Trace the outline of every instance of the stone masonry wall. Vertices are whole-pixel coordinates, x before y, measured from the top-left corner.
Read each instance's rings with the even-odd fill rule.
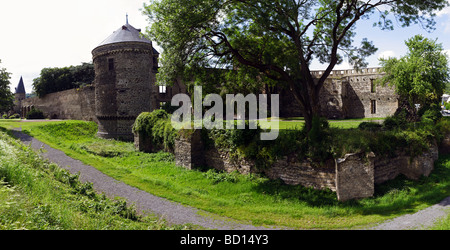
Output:
[[[255,167],[255,163],[251,160],[233,157],[225,150],[219,150],[215,148],[203,149],[200,133],[194,133],[193,138],[181,138],[176,140],[175,151],[176,164],[192,170],[196,166],[206,166],[227,172],[237,171],[243,174],[260,173],[271,179],[280,179],[288,185],[301,185],[318,189],[329,189],[336,192],[339,201],[343,201],[374,196],[375,185],[395,178],[402,173],[408,178],[416,180],[422,176],[428,176],[434,168],[434,163],[438,157],[438,147],[435,143],[428,151],[414,158],[404,154],[400,154],[394,157],[378,157],[371,153],[366,155],[361,153],[353,154],[348,154],[343,158],[335,160],[331,159],[321,166],[307,161],[300,161],[296,155],[287,156],[277,160],[271,166],[261,170]]]
[[[383,75],[379,68],[368,68],[359,70],[333,70],[327,79],[320,93],[320,101],[321,115],[329,119],[360,118],[377,118],[390,116],[394,114],[398,107],[398,98],[393,88],[389,87],[380,86],[376,83],[376,79],[381,78]],[[302,115],[300,106],[294,97],[291,91],[283,88],[280,92],[280,117],[297,117]],[[323,71],[312,71],[313,76],[316,78],[322,77]]]
[[[67,119],[91,121],[96,121],[95,114],[95,92],[94,87],[90,86],[78,89],[72,89],[64,91],[48,94],[41,98],[27,98],[22,101],[22,109],[26,109],[30,110],[32,106],[42,111],[47,118],[56,119]]]

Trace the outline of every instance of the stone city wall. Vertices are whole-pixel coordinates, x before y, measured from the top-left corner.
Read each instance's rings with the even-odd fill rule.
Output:
[[[64,91],[48,94],[40,98],[36,97],[22,100],[22,115],[25,116],[26,112],[30,111],[32,107],[41,110],[47,118],[54,119],[70,119],[75,120],[96,121],[95,114],[95,91],[93,86],[87,86],[79,89],[72,89]]]
[[[197,166],[207,166],[221,171],[230,172],[237,171],[243,174],[260,173],[271,179],[279,179],[289,185],[300,185],[317,189],[329,189],[336,192],[339,201],[369,197],[374,195],[375,185],[391,180],[402,174],[411,179],[416,180],[423,176],[428,176],[434,168],[434,163],[438,158],[438,148],[437,144],[432,145],[428,151],[416,157],[411,157],[401,152],[393,157],[377,156],[372,153],[368,154],[359,153],[346,155],[340,159],[331,159],[320,166],[308,161],[299,161],[295,154],[278,159],[269,167],[262,169],[257,169],[254,161],[248,159],[232,157],[228,152],[214,147],[204,148],[202,143],[200,130],[196,130],[189,138],[181,137],[176,139],[174,152],[177,165],[193,170]]]

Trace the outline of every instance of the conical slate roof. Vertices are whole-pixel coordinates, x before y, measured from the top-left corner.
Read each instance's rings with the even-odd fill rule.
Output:
[[[128,23],[124,25],[107,38],[101,43],[100,42],[99,47],[104,45],[116,43],[129,42],[140,42],[145,43],[152,44],[152,42],[141,35],[141,30],[135,28],[127,22]]]
[[[26,94],[25,87],[24,88],[23,78],[21,77],[17,88],[16,89],[16,94]]]

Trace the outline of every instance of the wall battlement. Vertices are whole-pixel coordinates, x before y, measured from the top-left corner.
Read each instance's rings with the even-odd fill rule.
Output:
[[[374,68],[366,68],[357,70],[353,69],[343,70],[332,70],[330,74],[330,77],[339,77],[352,76],[361,75],[378,74],[382,74],[381,68],[377,67],[372,67]],[[326,71],[322,70],[315,70],[311,71],[312,75],[316,76],[317,77],[321,76]]]

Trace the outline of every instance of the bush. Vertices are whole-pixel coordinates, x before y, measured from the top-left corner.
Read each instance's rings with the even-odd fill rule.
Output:
[[[435,109],[437,108],[433,108],[425,111],[423,115],[421,117],[422,121],[427,120],[432,121],[430,122],[436,123],[443,117],[440,111],[441,110]]]
[[[42,111],[37,109],[33,107],[30,112],[29,111],[26,115],[26,119],[44,119],[45,117],[43,112]]]
[[[379,131],[382,127],[382,125],[378,123],[370,122],[363,122],[357,127],[361,130],[370,131]]]
[[[152,112],[145,112],[139,115],[133,125],[133,133],[138,133],[146,137],[151,138],[152,143],[154,147],[167,151],[173,151],[177,132],[172,126],[169,114],[164,110],[159,109]]]
[[[407,127],[408,123],[406,117],[406,112],[401,112],[397,115],[388,117],[384,120],[383,124],[383,128],[384,128],[387,130],[401,129],[405,129]]]
[[[18,114],[14,114],[10,116],[9,119],[19,119],[20,117],[20,115]]]

